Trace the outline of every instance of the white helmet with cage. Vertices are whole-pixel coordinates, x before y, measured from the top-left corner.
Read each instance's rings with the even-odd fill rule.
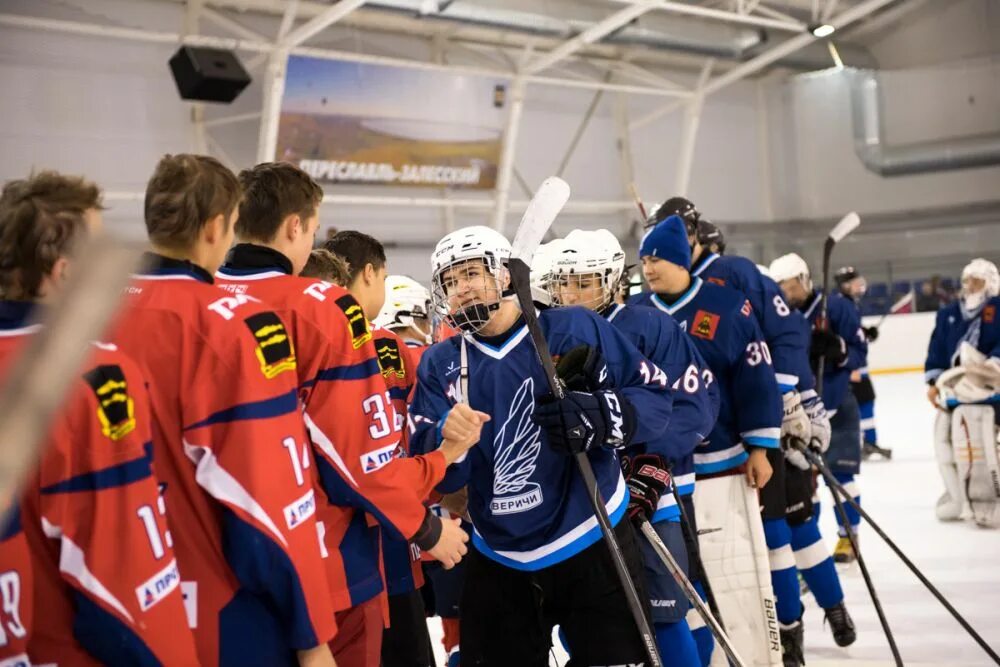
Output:
[[[988,299],[1000,295],[1000,274],[995,264],[983,258],[976,258],[964,267],[961,276],[962,287],[961,292],[962,305],[969,310],[975,310]],[[972,279],[980,280],[985,284],[981,288],[977,285],[973,285]]]
[[[426,319],[429,326],[431,311],[431,299],[429,290],[411,277],[403,275],[391,275],[386,278],[385,286],[386,298],[382,309],[372,323],[378,326],[388,329],[403,329],[414,327],[423,332],[423,328],[415,325],[415,318]],[[429,331],[424,336],[427,344],[431,344],[432,340]]]
[[[547,306],[551,304],[551,298],[547,288],[551,276],[552,266],[556,255],[559,251],[563,239],[555,239],[538,246],[532,258],[530,277],[532,299],[536,302]]]
[[[620,288],[625,266],[625,254],[617,238],[609,230],[602,229],[593,231],[573,230],[563,239],[554,256],[548,290],[554,305],[579,305],[597,311],[612,302],[616,293]],[[594,286],[584,291],[581,279],[588,276],[595,276],[600,278],[599,290]],[[571,302],[565,298],[570,290],[574,295]]]
[[[454,231],[439,241],[432,255],[432,305],[449,326],[471,334],[483,329],[508,294],[509,276],[507,264],[511,254],[511,244],[503,235],[491,228],[483,226],[471,226]]]
[[[802,257],[794,253],[790,253],[777,258],[771,262],[768,271],[772,279],[779,284],[787,280],[796,279],[800,281],[807,292],[811,292],[813,287],[808,265]]]

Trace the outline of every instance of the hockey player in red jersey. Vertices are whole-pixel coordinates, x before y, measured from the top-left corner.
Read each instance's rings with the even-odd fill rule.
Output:
[[[221,291],[212,279],[232,243],[241,191],[237,178],[217,161],[202,155],[164,156],[146,187],[145,220],[152,247],[148,267],[134,281],[113,340],[139,363],[151,383],[154,450],[161,474],[189,617],[203,665],[291,665],[333,665],[326,643],[337,629],[317,533],[312,457],[298,404],[297,353],[281,319],[252,296]]]
[[[382,543],[382,552],[385,568],[390,617],[389,625],[382,637],[383,667],[426,667],[434,664],[422,597],[419,590],[424,584],[419,548],[396,536],[386,534]],[[379,241],[358,231],[341,231],[327,241],[324,246],[347,263],[349,276],[347,287],[362,307],[367,318],[375,320],[385,303],[388,280],[384,248]],[[404,452],[408,457],[408,406],[416,380],[416,366],[406,344],[392,330],[376,327],[373,332],[381,372],[393,404],[403,439]]]
[[[340,664],[378,667],[383,623],[379,594],[383,589],[378,554],[378,539],[364,513],[372,515],[388,534],[404,541],[411,539],[449,565],[465,554],[467,537],[455,522],[443,522],[422,505],[422,500],[443,477],[446,466],[463,454],[478,438],[451,444],[442,455],[400,458],[406,400],[384,383],[365,310],[347,290],[328,282],[297,276],[308,260],[317,226],[322,191],[305,173],[288,163],[265,163],[239,174],[245,192],[237,228],[238,243],[217,274],[219,285],[236,296],[251,296],[272,306],[288,324],[297,358],[300,392],[319,474],[319,492],[328,498],[317,507],[340,632],[330,646]]]
[[[111,345],[96,343],[61,409],[52,420],[39,462],[22,487],[21,514],[7,525],[0,551],[3,610],[0,616],[0,665],[52,664],[81,666],[105,664],[156,665],[197,665],[194,641],[187,627],[178,571],[157,478],[153,475],[148,397],[144,379],[135,364]],[[71,272],[70,247],[81,236],[100,227],[100,192],[93,183],[44,171],[28,179],[7,184],[0,199],[0,287],[6,300],[0,302],[0,374],[4,376],[34,332],[41,307],[62,288]],[[31,551],[31,572],[25,572],[23,560],[28,547],[11,539],[22,525]],[[22,566],[10,562],[12,548]]]

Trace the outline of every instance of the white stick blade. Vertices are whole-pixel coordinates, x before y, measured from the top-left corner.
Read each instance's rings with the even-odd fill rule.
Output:
[[[559,177],[551,176],[543,182],[527,206],[512,243],[512,258],[525,260],[530,266],[530,260],[545,234],[570,197],[570,186]]]
[[[838,243],[845,237],[855,230],[860,224],[860,216],[855,212],[851,212],[842,218],[829,234],[829,238]]]

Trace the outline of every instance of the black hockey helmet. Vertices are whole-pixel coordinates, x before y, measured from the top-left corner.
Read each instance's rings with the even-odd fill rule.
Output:
[[[668,199],[659,206],[653,214],[647,220],[645,226],[647,229],[656,225],[672,215],[676,215],[682,218],[685,222],[689,235],[696,234],[700,215],[693,202],[683,197],[676,196]]]
[[[835,272],[834,277],[836,283],[838,287],[843,287],[843,285],[852,280],[861,276],[861,274],[852,266],[845,266],[840,268]]]
[[[704,219],[699,219],[697,229],[697,241],[702,246],[720,254],[724,254],[726,245],[724,236],[721,230],[713,223]]]

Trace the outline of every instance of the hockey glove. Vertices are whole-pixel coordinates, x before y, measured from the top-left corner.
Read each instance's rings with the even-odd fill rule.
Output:
[[[866,338],[868,342],[873,342],[877,340],[879,335],[879,331],[878,327],[874,326],[870,326],[868,327],[864,327],[863,330]]]
[[[606,364],[598,349],[587,345],[581,345],[561,355],[556,366],[557,375],[563,382],[568,391],[592,392],[606,387],[608,374]]]
[[[644,521],[650,521],[657,508],[660,497],[670,486],[671,478],[667,465],[662,456],[651,454],[641,454],[631,458],[626,475],[630,498],[626,513],[632,521],[638,524]]]
[[[846,360],[848,355],[846,343],[841,337],[831,331],[823,329],[814,329],[812,333],[810,351],[810,356],[814,367],[822,356],[827,363],[836,366],[842,365]]]
[[[550,393],[538,399],[532,419],[545,433],[550,446],[554,449],[569,454],[581,453],[600,447],[619,449],[628,444],[634,431],[634,408],[614,391],[601,391],[593,393],[570,391],[560,400]]]
[[[794,443],[809,444],[811,437],[811,426],[810,421],[802,405],[801,397],[798,391],[793,390],[783,394],[783,419],[781,427],[782,443],[785,458],[792,465],[802,470],[808,470],[810,466],[803,453],[794,447]]]
[[[821,397],[815,396],[808,399],[802,404],[811,424],[811,437],[809,441],[810,448],[821,454],[825,453],[829,448],[831,439],[831,430],[830,419]]]

